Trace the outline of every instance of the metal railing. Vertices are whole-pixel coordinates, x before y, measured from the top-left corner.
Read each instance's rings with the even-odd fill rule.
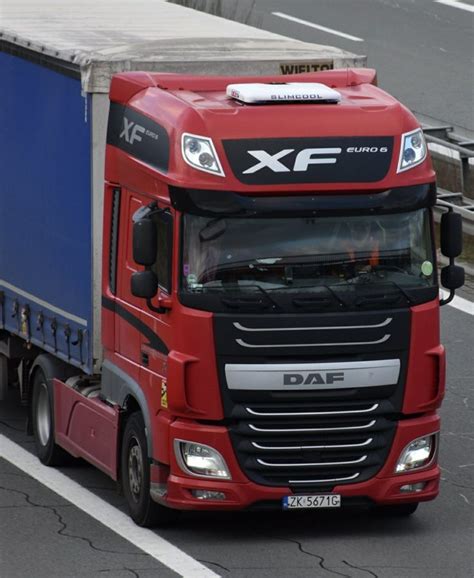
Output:
[[[457,153],[454,158],[459,158],[461,191],[449,191],[438,187],[438,204],[442,206],[449,207],[462,215],[463,221],[463,228],[465,232],[470,235],[474,235],[474,200],[465,195],[466,189],[466,185],[474,180],[473,175],[471,171],[474,171],[474,164],[469,160],[474,158],[474,141],[455,133],[453,126],[424,126],[423,131],[428,145],[431,143],[445,148],[452,152]]]
[[[423,129],[426,140],[428,144],[432,143],[446,148],[457,153],[459,157],[461,172],[461,193],[466,193],[466,185],[470,179],[470,171],[474,170],[471,166],[470,159],[474,157],[474,140],[468,139],[460,135],[455,133],[452,126],[440,126],[436,127],[428,126],[424,126]]]

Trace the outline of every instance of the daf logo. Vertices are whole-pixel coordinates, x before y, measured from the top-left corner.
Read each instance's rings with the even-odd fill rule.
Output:
[[[344,372],[325,372],[324,374],[320,373],[310,373],[306,375],[297,373],[287,374],[283,374],[283,381],[284,385],[318,385],[333,384],[336,382],[344,382]]]

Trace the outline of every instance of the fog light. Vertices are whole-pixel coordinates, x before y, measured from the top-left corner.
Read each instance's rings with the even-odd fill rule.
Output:
[[[432,461],[436,450],[438,433],[437,434],[421,437],[411,442],[404,450],[401,454],[395,469],[395,473],[401,473],[424,467]]]
[[[199,490],[191,490],[191,494],[196,498],[202,500],[225,500],[226,496],[223,492],[215,491],[203,490]]]
[[[225,479],[231,479],[228,467],[224,459],[218,451],[211,447],[203,444],[181,440],[175,440],[174,443],[176,457],[180,466],[184,471],[193,475]]]
[[[421,483],[411,484],[407,484],[400,487],[400,492],[405,493],[420,492],[424,490],[426,486],[426,482],[419,482]]]

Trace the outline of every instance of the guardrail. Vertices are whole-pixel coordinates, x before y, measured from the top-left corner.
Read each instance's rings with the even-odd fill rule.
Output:
[[[437,196],[438,205],[447,207],[462,215],[463,223],[463,230],[466,234],[474,236],[474,200],[463,196],[461,192],[452,192],[439,188],[438,187]],[[439,211],[437,211],[435,216],[439,217]]]
[[[436,153],[436,161],[433,157],[438,175],[438,180],[443,186],[438,188],[438,204],[451,208],[462,215],[463,221],[463,229],[466,234],[474,236],[474,198],[471,198],[474,184],[474,141],[457,134],[451,126],[423,126],[425,138],[432,153]],[[449,172],[453,162],[459,167],[457,171],[458,178],[453,179]],[[459,190],[447,190],[446,186],[451,187]],[[439,219],[440,211],[436,211],[435,216]]]
[[[423,126],[424,135],[429,147],[434,149],[441,156],[443,156],[443,146],[450,159],[458,160],[460,165],[460,190],[461,194],[472,196],[474,184],[474,140],[468,139],[458,134],[456,134],[452,126]],[[436,147],[430,147],[430,144],[437,145]]]

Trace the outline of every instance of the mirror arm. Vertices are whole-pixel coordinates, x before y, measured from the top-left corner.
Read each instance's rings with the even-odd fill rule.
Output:
[[[440,306],[442,306],[450,303],[453,299],[455,295],[456,290],[454,289],[450,289],[448,297],[444,298],[439,301]],[[456,260],[452,257],[450,257],[449,260],[449,265],[454,265]]]
[[[167,312],[172,308],[163,306],[157,307],[153,304],[151,299],[147,299],[146,302],[147,305],[150,310],[156,313],[163,314],[167,313]]]
[[[141,219],[151,218],[152,216],[166,212],[166,208],[158,208],[158,202],[154,201],[149,204],[145,206],[141,206],[140,208],[136,210],[132,217],[132,221],[135,223]]]
[[[453,299],[455,295],[455,290],[451,289],[449,294],[447,298],[442,299],[441,298],[439,302],[440,306],[442,306],[450,303]]]

